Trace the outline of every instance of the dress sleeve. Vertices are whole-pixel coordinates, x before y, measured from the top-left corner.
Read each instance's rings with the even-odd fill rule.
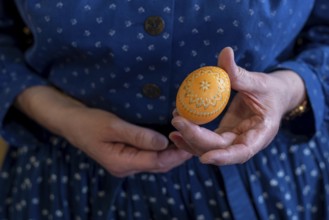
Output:
[[[1,102],[0,111],[0,131],[2,131],[4,125],[5,117],[10,110],[16,96],[25,89],[31,86],[38,85],[42,85],[46,84],[46,81],[33,72],[32,68],[29,68],[25,61],[24,52],[29,42],[29,36],[23,32],[24,25],[18,13],[13,1],[0,0],[0,98]]]
[[[291,127],[300,128],[304,127],[304,129],[308,130],[308,134],[314,135],[321,127],[325,116],[325,112],[328,111],[329,83],[329,0],[319,0],[315,2],[314,7],[309,19],[301,33],[296,48],[296,56],[289,60],[279,64],[278,68],[290,69],[296,72],[303,78],[306,87],[309,104],[311,111],[307,114],[309,118],[303,117],[304,120],[297,118]]]

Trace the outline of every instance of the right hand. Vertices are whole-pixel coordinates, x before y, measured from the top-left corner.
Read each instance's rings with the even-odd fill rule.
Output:
[[[98,109],[89,108],[74,100],[60,93],[56,90],[50,87],[44,86],[36,86],[26,90],[17,98],[16,105],[20,110],[46,128],[54,133],[64,137],[74,146],[80,149],[96,161],[108,171],[115,176],[122,177],[140,172],[165,172],[181,164],[185,161],[191,158],[191,154],[176,148],[173,144],[169,144],[168,139],[163,135],[155,131],[128,123],[111,113]]]
[[[172,132],[169,137],[178,148],[183,149],[199,157],[202,163],[215,165],[217,166],[244,163],[269,145],[278,133],[282,117],[306,99],[306,92],[304,83],[301,77],[296,73],[290,70],[277,70],[269,74],[261,72],[251,72],[240,67],[236,63],[234,57],[234,51],[230,48],[224,48],[219,56],[218,63],[229,75],[232,87],[237,92],[232,100],[220,123],[218,128],[214,131],[196,125],[175,113],[172,122],[173,126],[179,131]]]

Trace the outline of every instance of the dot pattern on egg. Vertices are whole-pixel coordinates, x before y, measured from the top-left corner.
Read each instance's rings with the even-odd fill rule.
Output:
[[[226,106],[230,96],[230,92],[231,88],[229,78],[226,72],[222,69],[218,67],[214,66],[205,66],[194,71],[188,75],[182,83],[178,91],[176,101],[176,106],[177,110],[180,115],[197,124],[204,124],[209,122],[216,118],[223,110]]]

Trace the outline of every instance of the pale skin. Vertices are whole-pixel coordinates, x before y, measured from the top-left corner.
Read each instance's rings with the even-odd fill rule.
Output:
[[[234,54],[231,48],[224,48],[219,56],[218,65],[227,71],[231,81],[232,89],[238,92],[231,103],[218,128],[214,131],[208,130],[192,123],[180,116],[175,112],[172,120],[172,124],[178,131],[172,132],[169,137],[177,147],[199,157],[201,162],[206,164],[223,165],[244,163],[267,146],[277,134],[283,116],[301,103],[306,97],[305,86],[302,79],[294,72],[287,70],[281,70],[269,74],[250,72],[236,65],[234,58]]]
[[[16,106],[40,124],[52,132],[65,138],[74,146],[83,151],[97,162],[113,175],[118,177],[122,177],[141,172],[165,172],[179,165],[191,157],[191,154],[183,150],[178,149],[168,142],[168,138],[158,132],[131,124],[119,118],[113,114],[99,109],[95,109],[87,107],[80,103],[50,87],[44,86],[36,86],[28,89],[18,96]]]
[[[232,88],[238,92],[221,123],[215,131],[208,130],[200,127],[175,114],[172,123],[178,131],[173,132],[168,136],[173,143],[170,143],[168,138],[158,132],[132,124],[123,120],[111,113],[98,109],[90,108],[48,86],[37,86],[28,88],[17,97],[15,106],[31,118],[52,132],[65,138],[74,146],[80,149],[115,176],[122,177],[141,172],[165,172],[183,163],[194,155],[199,157],[202,163],[219,165],[243,163],[268,145],[273,139],[277,133],[282,116],[287,112],[295,107],[305,99],[305,88],[302,80],[295,72],[284,70],[270,74],[252,73],[237,66],[234,61],[233,51],[229,48],[225,48],[221,53],[217,64],[227,71],[231,80]]]

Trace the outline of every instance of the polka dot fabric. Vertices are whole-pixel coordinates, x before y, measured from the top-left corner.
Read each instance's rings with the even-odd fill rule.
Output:
[[[329,59],[329,4],[326,0],[312,1],[260,1],[247,0],[199,1],[176,1],[172,0],[154,1],[125,0],[95,1],[26,0],[8,1],[0,0],[0,123],[1,134],[10,145],[9,152],[0,173],[0,219],[199,219],[293,219],[329,219],[329,123],[328,101],[329,93],[328,79]],[[269,146],[245,164],[220,167],[201,164],[196,157],[164,174],[142,173],[124,178],[113,177],[95,162],[61,138],[51,134],[28,119],[12,107],[15,97],[26,88],[37,85],[52,85],[90,106],[110,111],[130,122],[154,128],[169,126],[179,83],[193,70],[204,65],[216,65],[218,52],[227,45],[234,49],[237,63],[248,70],[268,72],[280,68],[292,69],[304,79],[311,108],[304,118],[283,125],[277,136]],[[214,129],[220,119],[205,126]],[[289,129],[299,127],[297,135]],[[154,29],[149,31],[146,20]]]

